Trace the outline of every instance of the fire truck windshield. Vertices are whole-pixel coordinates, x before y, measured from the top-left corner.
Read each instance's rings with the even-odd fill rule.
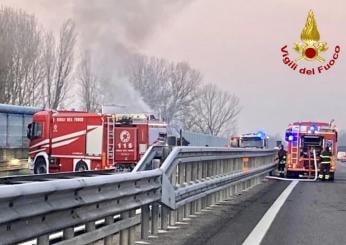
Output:
[[[262,148],[263,146],[263,139],[259,137],[242,137],[241,140],[241,147],[249,147]]]
[[[28,125],[28,129],[27,136],[29,139],[33,139],[41,137],[42,131],[42,125],[39,123],[35,123],[35,122],[33,123]]]

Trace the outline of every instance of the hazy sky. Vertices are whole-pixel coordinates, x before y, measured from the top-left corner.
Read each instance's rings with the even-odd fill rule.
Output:
[[[146,32],[138,42],[132,36],[131,43],[136,49],[149,55],[164,57],[177,61],[187,61],[195,68],[201,71],[206,81],[216,83],[221,87],[239,96],[242,108],[238,123],[239,132],[251,132],[259,129],[274,133],[282,133],[286,126],[293,121],[311,120],[328,121],[334,118],[339,128],[346,128],[346,106],[345,102],[346,92],[346,51],[346,12],[346,4],[345,0],[323,1],[319,0],[309,1],[292,0],[288,1],[270,0],[259,1],[211,0],[195,0],[182,7],[177,8],[168,15],[152,20],[155,24],[151,30]],[[291,71],[282,61],[280,48],[287,43],[290,56],[296,59],[297,55],[292,49],[293,43],[300,41],[300,34],[304,26],[309,8],[314,11],[321,39],[329,44],[329,50],[321,55],[328,61],[332,57],[334,46],[341,45],[341,52],[335,65],[327,72],[312,77]],[[2,4],[22,7],[23,9],[35,14],[51,28],[55,28],[65,17],[74,17],[81,7],[75,5],[73,0],[54,1],[50,0],[0,0]],[[318,62],[310,63],[302,61],[299,66],[319,66]],[[137,2],[149,2],[154,5],[158,2],[175,2],[173,1],[134,1]],[[159,14],[161,9],[155,9],[155,14]],[[138,9],[138,15],[142,14],[142,9]],[[150,17],[150,9],[146,8],[147,13]],[[121,11],[122,3],[116,11]],[[78,2],[88,3],[88,0]]]

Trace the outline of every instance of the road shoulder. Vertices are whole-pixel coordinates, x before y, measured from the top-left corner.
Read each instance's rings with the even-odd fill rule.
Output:
[[[183,222],[187,224],[179,224],[179,229],[172,229],[167,232],[159,234],[158,238],[152,238],[149,242],[154,245],[178,245],[225,244],[241,244],[256,225],[271,205],[287,186],[290,182],[284,182],[269,180],[264,180],[261,184],[256,186],[249,190],[236,195],[231,198],[216,205],[212,208],[202,212],[202,214]]]

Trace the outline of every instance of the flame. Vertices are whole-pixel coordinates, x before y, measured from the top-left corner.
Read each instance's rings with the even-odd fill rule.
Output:
[[[306,42],[307,41],[316,41],[316,42],[320,40],[320,35],[318,31],[317,25],[315,20],[313,11],[311,9],[308,14],[307,20],[304,28],[301,34],[301,40]]]

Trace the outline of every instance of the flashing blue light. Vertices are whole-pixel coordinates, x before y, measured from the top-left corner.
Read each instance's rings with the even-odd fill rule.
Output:
[[[297,136],[291,132],[286,132],[286,133],[285,137],[286,141],[292,142],[297,140]]]
[[[317,129],[317,127],[313,125],[311,125],[310,128],[311,131],[316,131]]]
[[[257,137],[258,137],[262,139],[265,137],[265,133],[261,131],[259,131],[256,133]]]

